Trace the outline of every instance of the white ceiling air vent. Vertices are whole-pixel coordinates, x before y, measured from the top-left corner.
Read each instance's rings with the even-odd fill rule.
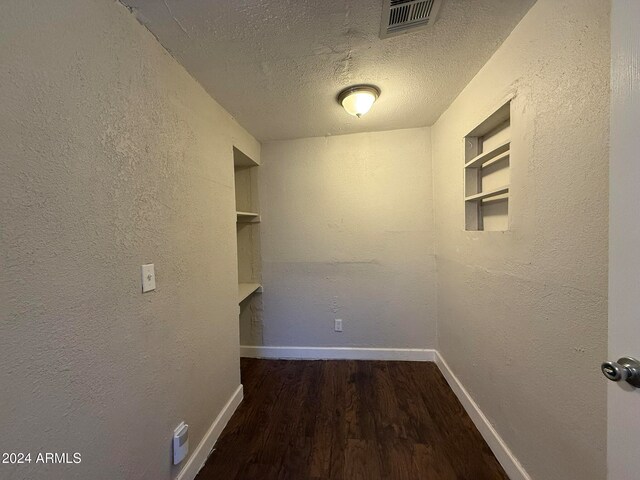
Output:
[[[383,0],[383,7],[380,34],[380,38],[385,38],[428,26],[432,25],[435,21],[437,14],[443,0]]]

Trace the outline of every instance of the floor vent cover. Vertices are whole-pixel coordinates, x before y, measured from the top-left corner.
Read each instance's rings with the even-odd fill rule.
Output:
[[[383,0],[383,7],[380,34],[380,38],[385,38],[428,26],[434,23],[441,4],[443,0]]]

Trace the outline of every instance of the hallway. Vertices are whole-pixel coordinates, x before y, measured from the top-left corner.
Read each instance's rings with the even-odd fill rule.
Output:
[[[638,214],[640,94],[640,0],[218,0],[5,0],[0,5],[0,106],[0,382],[1,480],[353,480],[633,480],[640,469],[640,416],[627,413],[640,410],[640,295],[640,218]]]

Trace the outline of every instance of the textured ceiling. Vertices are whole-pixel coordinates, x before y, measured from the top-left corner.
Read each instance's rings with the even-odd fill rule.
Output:
[[[536,0],[444,0],[436,23],[431,27],[384,40],[378,37],[383,0],[122,0],[133,10],[137,17],[208,92],[260,141],[404,128],[431,125],[484,64]],[[381,97],[368,114],[360,119],[348,115],[336,102],[336,95],[343,87],[358,83],[373,83],[382,89]]]

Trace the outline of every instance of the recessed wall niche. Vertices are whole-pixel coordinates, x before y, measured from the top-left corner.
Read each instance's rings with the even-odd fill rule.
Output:
[[[465,147],[464,176],[465,229],[469,231],[507,231],[509,227],[510,162],[510,110],[511,100],[503,105],[464,137]]]
[[[259,164],[235,147],[233,149],[236,209],[237,256],[238,264],[238,302],[240,309],[239,319],[240,323],[240,339],[242,345],[253,345],[262,343],[262,304],[261,295],[255,295],[262,292],[261,278],[260,215],[258,192],[258,182]]]

